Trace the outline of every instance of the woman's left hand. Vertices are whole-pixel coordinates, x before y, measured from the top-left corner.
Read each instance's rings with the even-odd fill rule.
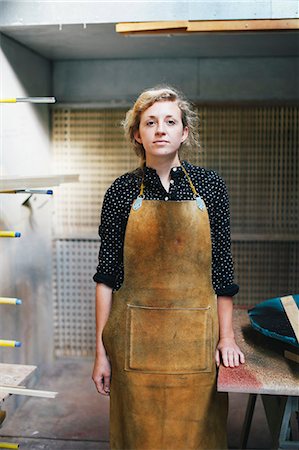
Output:
[[[216,356],[215,354],[216,364],[218,368],[220,365],[220,359],[221,359],[225,367],[238,367],[240,362],[242,365],[245,361],[244,355],[236,343],[234,338],[221,338],[218,343],[216,350]]]

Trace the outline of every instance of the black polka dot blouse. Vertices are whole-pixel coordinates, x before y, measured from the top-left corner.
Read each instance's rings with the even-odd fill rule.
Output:
[[[169,192],[165,190],[155,169],[147,167],[139,168],[132,172],[124,174],[115,180],[107,191],[104,198],[99,229],[100,242],[99,259],[96,273],[93,278],[96,283],[103,283],[116,290],[120,289],[124,278],[123,255],[124,235],[131,207],[139,192],[144,170],[144,195],[146,200],[161,200],[168,201],[193,200],[193,193],[186,176],[180,166],[172,168],[170,174],[171,178]],[[198,193],[204,200],[208,210],[211,230],[212,250],[212,279],[214,290],[218,296],[234,296],[240,288],[233,281],[233,264],[231,252],[229,205],[227,190],[224,182],[215,171],[197,167],[183,160],[182,164],[188,173]]]

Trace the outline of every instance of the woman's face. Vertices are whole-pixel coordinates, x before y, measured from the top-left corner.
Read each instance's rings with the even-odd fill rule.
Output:
[[[147,157],[174,155],[177,153],[182,143],[184,142],[188,135],[188,127],[183,127],[181,115],[181,111],[175,101],[159,101],[156,102],[142,113],[141,113],[139,130],[134,135],[137,142],[143,145]]]

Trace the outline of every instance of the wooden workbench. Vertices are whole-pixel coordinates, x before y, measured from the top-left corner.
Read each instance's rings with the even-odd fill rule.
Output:
[[[247,310],[237,309],[234,312],[234,327],[237,342],[245,354],[246,362],[237,368],[230,368],[220,367],[218,378],[218,391],[223,392],[237,392],[250,394],[242,436],[241,448],[246,448],[247,440],[255,404],[256,396],[260,394],[262,398],[270,430],[275,448],[299,449],[299,441],[291,441],[287,438],[290,416],[292,412],[298,410],[299,384],[299,364],[284,358],[283,353],[286,348],[284,344],[279,341],[266,337],[254,330],[251,326]]]

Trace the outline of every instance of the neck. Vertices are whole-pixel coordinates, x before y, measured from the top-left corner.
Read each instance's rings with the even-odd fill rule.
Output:
[[[160,178],[162,184],[168,193],[170,181],[170,171],[172,167],[176,167],[181,165],[178,154],[173,155],[169,155],[172,157],[166,157],[164,158],[160,156],[156,158],[154,157],[146,158],[146,165],[151,168],[155,169]]]

